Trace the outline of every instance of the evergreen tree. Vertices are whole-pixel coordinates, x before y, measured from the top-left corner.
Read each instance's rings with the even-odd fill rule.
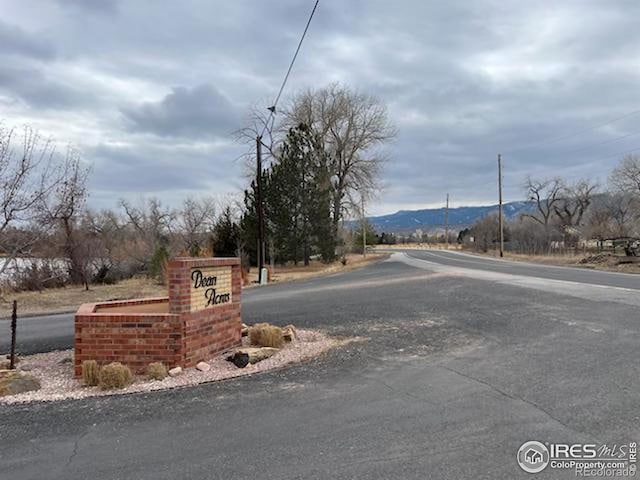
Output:
[[[301,124],[297,127],[290,129],[276,161],[265,179],[266,205],[266,215],[276,251],[276,259],[281,262],[292,261],[296,263],[302,260],[308,266],[312,254],[319,253],[325,261],[332,261],[335,256],[335,241],[331,221],[331,186],[327,158],[314,144],[315,140],[308,128]]]
[[[234,257],[238,255],[240,239],[239,226],[235,221],[230,207],[228,205],[218,219],[214,228],[213,235],[212,248],[214,256],[223,257]]]

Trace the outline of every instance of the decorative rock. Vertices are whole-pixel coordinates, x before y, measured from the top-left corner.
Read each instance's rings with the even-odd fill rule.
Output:
[[[208,363],[204,362],[200,362],[196,365],[196,369],[200,371],[205,372],[209,371],[211,367]]]
[[[244,323],[242,323],[241,335],[242,337],[246,337],[248,335],[249,331],[249,326]]]
[[[282,329],[285,342],[292,342],[297,336],[297,332],[294,326],[292,325],[288,325]]]
[[[71,364],[73,361],[72,357],[66,357],[62,359],[58,362],[61,365],[67,364]]]
[[[175,377],[181,374],[182,372],[182,368],[178,366],[169,370],[168,373],[170,377]]]
[[[244,348],[240,348],[226,359],[235,364],[237,367],[242,368],[246,367],[249,363],[254,364],[270,357],[279,351],[279,348],[265,347],[248,347]]]
[[[30,375],[27,375],[15,370],[4,370],[0,372],[0,396],[13,395],[41,389],[40,388],[40,383],[38,379]]]

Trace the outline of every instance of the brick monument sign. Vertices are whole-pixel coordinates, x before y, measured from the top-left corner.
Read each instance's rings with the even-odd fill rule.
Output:
[[[80,377],[83,360],[96,360],[100,365],[116,361],[125,364],[138,373],[143,373],[150,362],[161,362],[170,368],[176,366],[191,367],[241,343],[241,280],[240,261],[236,258],[176,258],[168,263],[168,297],[85,304],[80,307],[75,316],[75,353],[74,357],[75,375]]]

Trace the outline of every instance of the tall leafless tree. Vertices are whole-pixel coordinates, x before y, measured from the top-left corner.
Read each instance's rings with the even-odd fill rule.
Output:
[[[626,155],[619,164],[613,171],[610,177],[610,181],[619,191],[633,194],[635,196],[640,196],[640,156],[636,155]]]
[[[333,184],[332,219],[336,229],[345,212],[353,207],[352,198],[373,193],[378,187],[379,176],[384,159],[381,147],[395,137],[396,130],[389,120],[386,106],[375,97],[352,90],[340,84],[333,84],[328,87],[316,90],[308,90],[294,97],[285,111],[285,119],[283,126],[287,128],[302,124],[309,126],[318,140],[318,147],[328,154]],[[357,190],[359,195],[352,195]]]
[[[558,178],[539,180],[535,180],[528,176],[525,184],[525,188],[528,200],[535,202],[535,212],[524,214],[546,228],[548,228],[556,207],[561,197],[561,193],[564,187],[563,181]]]
[[[592,202],[594,194],[598,188],[596,184],[586,180],[581,180],[572,185],[564,184],[560,190],[558,200],[553,206],[553,210],[556,216],[558,224],[562,231],[566,242],[572,246],[576,246],[579,236],[579,232],[584,216]]]
[[[4,273],[13,263],[18,256],[30,256],[33,248],[48,230],[48,220],[45,214],[45,199],[57,189],[63,180],[63,174],[55,167],[54,154],[55,150],[52,140],[43,138],[36,130],[26,126],[20,135],[13,129],[9,129],[0,125],[0,250],[5,256],[5,261],[0,264],[0,274]],[[20,230],[20,235],[9,235],[10,231]]]
[[[178,213],[178,229],[183,239],[184,249],[192,255],[197,256],[202,248],[206,240],[204,237],[212,232],[216,222],[215,213],[215,201],[211,198],[203,198],[199,200],[192,198],[187,198],[183,203],[182,208]]]
[[[65,159],[59,167],[60,175],[62,179],[44,200],[48,217],[53,224],[57,224],[62,230],[64,241],[63,251],[69,263],[69,277],[72,283],[83,284],[88,288],[87,268],[89,259],[87,253],[88,244],[81,239],[82,233],[76,231],[76,226],[83,212],[87,196],[87,181],[90,170],[81,160],[79,151],[69,145]]]

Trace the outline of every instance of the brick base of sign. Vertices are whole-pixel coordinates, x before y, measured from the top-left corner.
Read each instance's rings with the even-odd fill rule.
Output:
[[[80,377],[83,360],[96,360],[100,365],[116,361],[126,364],[136,373],[144,373],[149,363],[161,362],[167,366],[191,367],[241,343],[241,275],[239,258],[179,258],[169,262],[169,297],[88,304],[82,305],[75,315],[75,352],[74,359],[75,375]],[[192,277],[197,279],[195,289]]]

